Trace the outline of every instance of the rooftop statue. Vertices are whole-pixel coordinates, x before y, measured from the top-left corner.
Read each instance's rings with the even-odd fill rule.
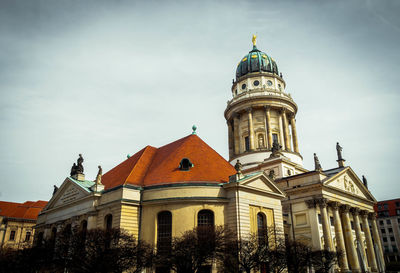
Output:
[[[98,168],[98,170],[99,168],[98,173],[96,177],[96,181],[95,179],[96,184],[101,185],[102,169],[102,168],[99,164]]]
[[[84,169],[83,164],[82,164],[84,160],[81,154],[79,154],[79,158],[77,160],[77,164],[75,163],[73,163],[73,165],[71,169],[70,176],[73,176],[79,174],[83,174]]]
[[[253,33],[252,40],[253,46],[256,46],[256,42],[257,36],[254,34]]]
[[[234,167],[238,174],[241,174],[242,166],[242,165],[239,160],[240,159],[238,159]]]
[[[364,185],[368,188],[368,183],[366,178],[363,174],[362,176],[362,180]]]
[[[315,170],[322,170],[322,167],[318,158],[315,152],[314,154],[314,158]]]
[[[339,142],[337,142],[336,147],[337,152],[338,160],[343,160],[342,153],[343,148],[339,145]]]
[[[272,152],[270,157],[277,157],[282,153],[280,153],[282,146],[275,140],[273,143],[271,150],[271,152]]]

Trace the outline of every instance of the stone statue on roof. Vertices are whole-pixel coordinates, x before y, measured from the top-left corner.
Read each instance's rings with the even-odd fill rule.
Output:
[[[280,145],[279,144],[275,139],[274,141],[271,149],[271,153],[272,152],[270,157],[277,157],[282,153],[280,153],[282,146]]]
[[[315,152],[314,154],[314,158],[315,170],[318,171],[322,170],[322,168],[319,160]]]
[[[73,166],[71,168],[70,176],[73,176],[77,174],[77,167],[76,163],[73,163]]]
[[[241,174],[242,166],[242,165],[239,160],[240,159],[238,159],[234,167],[238,174]]]
[[[343,148],[339,145],[339,142],[337,142],[336,147],[337,152],[338,160],[343,160],[342,153]]]
[[[82,154],[79,154],[79,158],[77,160],[77,173],[82,174],[83,174],[84,170],[83,164],[84,158],[83,160]]]
[[[362,181],[366,188],[367,187],[368,189],[368,183],[366,178],[363,174],[362,176]]]
[[[96,177],[96,181],[95,179],[96,184],[101,185],[102,172],[102,168],[99,164],[98,168],[98,170],[99,168],[98,173]]]

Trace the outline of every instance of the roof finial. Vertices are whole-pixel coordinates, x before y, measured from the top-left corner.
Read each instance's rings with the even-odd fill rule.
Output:
[[[254,47],[256,46],[256,41],[257,37],[256,34],[253,34],[252,38],[252,42]]]
[[[192,135],[196,135],[196,131],[197,129],[196,125],[193,125],[192,128],[193,132],[192,130]]]

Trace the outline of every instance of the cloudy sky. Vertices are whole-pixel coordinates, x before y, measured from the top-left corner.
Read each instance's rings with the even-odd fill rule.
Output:
[[[274,58],[287,83],[287,90],[298,104],[297,126],[300,146],[306,168],[313,169],[313,152],[318,153],[323,169],[337,166],[335,144],[340,141],[346,161],[359,176],[366,175],[372,192],[378,200],[400,197],[399,163],[400,145],[399,75],[400,67],[400,1],[382,1],[180,1],[68,0],[1,0],[0,8],[0,200],[22,202],[26,200],[49,200],[54,186],[62,183],[79,154],[83,153],[86,178],[94,180],[99,163],[106,171],[147,145],[158,147],[190,134],[192,124],[198,125],[198,135],[227,159],[227,129],[223,114],[227,100],[231,98],[230,87],[237,63],[251,48],[251,34],[258,34],[258,47]]]

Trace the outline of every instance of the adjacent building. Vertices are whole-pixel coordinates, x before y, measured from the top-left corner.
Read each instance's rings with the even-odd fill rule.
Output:
[[[39,213],[46,205],[47,201],[27,201],[23,203],[5,202],[0,200],[0,247],[21,248],[31,246],[34,238],[36,220]]]
[[[396,262],[400,261],[400,255],[399,251],[400,247],[400,199],[393,199],[391,200],[379,201],[375,206],[375,210],[378,215],[378,223],[379,231],[382,241],[385,259],[388,263],[392,262]]]
[[[337,269],[344,272],[383,272],[385,267],[374,209],[375,199],[369,190],[365,179],[360,179],[350,166],[346,166],[339,143],[336,144],[338,165],[324,170],[315,153],[314,158],[315,166],[311,170],[304,168],[296,126],[297,105],[292,97],[286,90],[286,84],[274,58],[258,49],[253,36],[253,47],[250,52],[240,59],[232,86],[232,99],[228,101],[224,114],[227,123],[229,148],[229,162],[223,158],[197,136],[195,126],[192,134],[158,148],[147,146],[103,175],[100,165],[98,175],[93,181],[85,179],[81,155],[71,171],[71,175],[65,179],[44,210],[39,214],[37,226],[39,239],[55,237],[62,228],[82,227],[87,229],[118,227],[124,228],[139,238],[155,245],[159,249],[165,247],[172,237],[201,225],[228,225],[240,237],[262,232],[268,228],[274,229],[283,236],[282,230],[287,238],[304,241],[317,249],[343,252]],[[155,272],[169,272],[164,268],[156,268]],[[209,272],[216,272],[215,268],[210,267]]]

